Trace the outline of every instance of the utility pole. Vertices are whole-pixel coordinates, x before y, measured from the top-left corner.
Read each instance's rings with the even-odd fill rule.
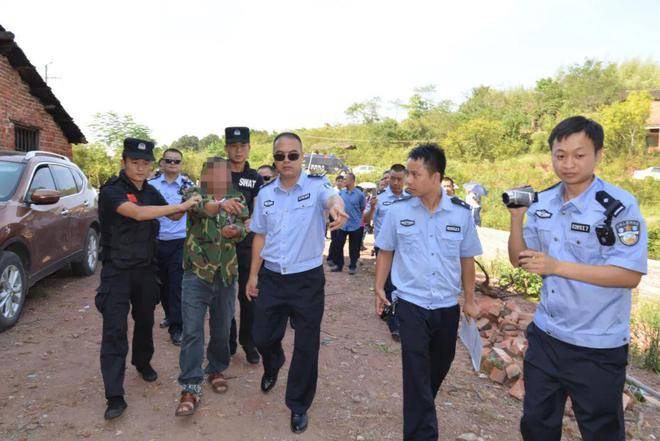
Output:
[[[48,66],[51,64],[53,64],[52,60],[51,62],[46,63],[44,66],[44,80],[47,85],[50,79],[60,79],[60,77],[49,76],[48,73]]]

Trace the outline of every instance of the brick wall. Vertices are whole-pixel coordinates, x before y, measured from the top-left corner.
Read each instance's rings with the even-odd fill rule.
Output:
[[[39,129],[39,149],[65,155],[71,158],[72,148],[59,126],[55,122],[51,116],[43,107],[39,100],[30,94],[27,84],[23,82],[16,70],[14,70],[5,56],[0,55],[0,149],[15,150],[14,129],[14,123]]]

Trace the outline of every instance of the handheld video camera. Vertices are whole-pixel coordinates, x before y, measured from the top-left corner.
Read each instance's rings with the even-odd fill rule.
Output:
[[[509,208],[513,208],[528,207],[538,200],[538,194],[530,185],[514,188],[505,191],[502,195],[503,203]]]

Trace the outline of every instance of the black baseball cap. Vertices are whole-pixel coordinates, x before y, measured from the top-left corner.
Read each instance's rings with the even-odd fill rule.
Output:
[[[248,127],[226,127],[225,130],[225,140],[226,144],[239,143],[250,143],[250,132]]]
[[[124,147],[123,154],[128,157],[136,159],[144,159],[150,161],[155,161],[155,158],[153,154],[153,150],[156,145],[151,141],[134,138],[126,138],[124,141]]]

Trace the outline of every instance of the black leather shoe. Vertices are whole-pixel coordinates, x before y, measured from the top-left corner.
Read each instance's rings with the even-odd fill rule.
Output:
[[[261,388],[262,392],[267,393],[274,387],[277,381],[278,373],[279,372],[275,372],[273,375],[269,375],[265,373],[262,377],[261,382]]]
[[[336,266],[332,268],[331,267],[330,272],[342,272],[342,268],[341,268],[337,266]]]
[[[254,346],[245,346],[243,348],[245,352],[246,356],[246,360],[251,364],[258,364],[260,361],[260,356],[257,350]]]
[[[172,343],[176,346],[180,346],[182,341],[182,331],[178,330],[171,333],[171,339]]]
[[[159,326],[161,329],[168,328],[169,328],[170,324],[170,321],[166,318],[167,319],[163,319],[160,323]]]
[[[392,338],[395,342],[399,342],[401,341],[400,334],[399,330],[395,330],[391,332],[391,336]]]
[[[291,428],[292,432],[296,433],[300,433],[304,432],[307,428],[308,424],[308,417],[307,413],[300,414],[292,412],[291,417]]]
[[[144,380],[148,382],[155,382],[158,377],[157,372],[152,368],[150,364],[148,364],[148,365],[142,368],[137,368],[138,371],[141,375]]]
[[[117,397],[112,397],[107,400],[107,407],[104,416],[105,420],[110,420],[118,417],[122,415],[124,411],[127,407],[127,403],[121,395]]]

